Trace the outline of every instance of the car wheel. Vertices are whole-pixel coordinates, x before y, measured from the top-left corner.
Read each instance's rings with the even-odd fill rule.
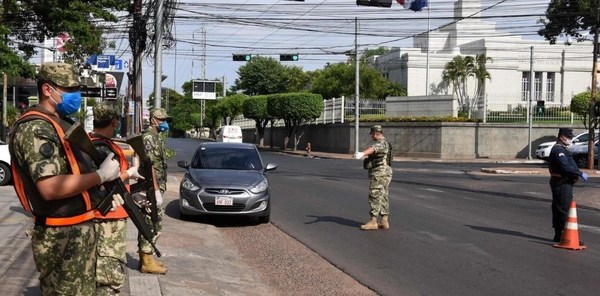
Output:
[[[6,185],[11,181],[12,177],[12,172],[9,166],[4,163],[0,163],[0,186],[2,186]]]
[[[576,164],[579,168],[587,168],[588,164],[587,158],[587,154],[585,155],[581,154],[574,157]]]

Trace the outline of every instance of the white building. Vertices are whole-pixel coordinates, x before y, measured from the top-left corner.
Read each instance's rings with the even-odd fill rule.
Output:
[[[487,62],[486,67],[491,76],[485,85],[488,110],[508,111],[518,105],[526,103],[529,91],[531,50],[533,46],[534,100],[544,100],[546,106],[569,106],[572,96],[589,89],[591,85],[592,59],[593,46],[591,42],[577,43],[568,46],[558,41],[556,45],[550,45],[548,41],[525,40],[520,37],[511,36],[509,32],[496,31],[496,23],[468,16],[477,16],[482,9],[480,0],[459,0],[454,3],[454,19],[466,18],[446,27],[415,37],[411,48],[394,48],[387,54],[376,58],[372,64],[389,79],[407,86],[408,96],[446,94],[453,90],[441,87],[443,67],[457,55],[476,57],[475,54],[484,54],[493,60]]]

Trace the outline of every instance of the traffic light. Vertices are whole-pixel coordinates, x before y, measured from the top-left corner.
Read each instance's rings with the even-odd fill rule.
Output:
[[[251,59],[251,55],[249,54],[233,54],[233,61],[250,61]]]
[[[369,6],[384,7],[388,8],[392,6],[392,0],[357,0],[356,2],[357,6]]]
[[[297,54],[280,54],[280,61],[298,61],[299,59],[299,55]]]

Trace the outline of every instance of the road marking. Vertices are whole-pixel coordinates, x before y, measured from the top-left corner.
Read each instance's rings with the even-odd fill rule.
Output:
[[[448,239],[444,236],[442,236],[431,232],[425,231],[420,231],[416,233],[419,233],[424,234],[430,238],[437,241],[445,241]]]
[[[433,192],[444,193],[445,191],[432,188],[422,188],[422,190],[429,191]]]
[[[600,227],[591,226],[579,224],[578,227],[583,230],[597,234],[600,234]]]

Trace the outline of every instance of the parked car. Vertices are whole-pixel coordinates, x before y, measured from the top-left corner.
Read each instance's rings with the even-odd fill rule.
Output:
[[[268,164],[264,166],[259,152],[255,145],[247,143],[201,142],[192,158],[191,163],[184,161],[178,161],[178,166],[187,169],[180,184],[180,215],[184,219],[197,215],[228,215],[257,217],[260,223],[267,223],[270,219],[270,188],[266,173],[277,168],[275,164]]]
[[[551,142],[545,142],[539,145],[536,150],[536,158],[544,160],[547,160],[550,154],[552,147],[556,142],[557,141],[553,141]],[[573,139],[572,145],[583,145],[583,144],[587,145],[588,139],[589,141],[588,132],[583,132],[583,133],[576,135]],[[598,133],[596,133],[594,138],[598,138]]]
[[[229,125],[225,125],[218,128],[215,132],[217,141],[222,142],[235,142],[242,143],[242,130],[240,126]]]
[[[578,167],[583,168],[587,168],[588,166],[588,148],[587,141],[585,145],[579,144],[581,145],[573,145],[569,146],[569,149]],[[598,161],[598,145],[599,141],[597,140],[595,141],[594,150],[594,158],[596,164]]]
[[[12,180],[11,161],[10,155],[9,152],[8,144],[4,143],[5,142],[0,141],[0,186],[3,186],[8,184]]]

